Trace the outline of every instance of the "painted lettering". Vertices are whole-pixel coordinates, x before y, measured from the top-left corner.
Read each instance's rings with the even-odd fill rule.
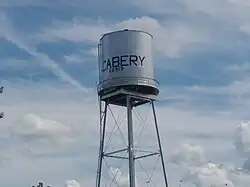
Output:
[[[143,66],[143,61],[145,60],[145,56],[141,57],[140,55],[139,57],[139,61],[140,59],[141,66]]]
[[[108,71],[110,73],[119,71],[123,71],[126,67],[138,66],[143,67],[144,63],[146,57],[145,56],[133,55],[123,55],[121,56],[115,56],[111,58],[107,59],[102,62],[102,72]]]
[[[112,60],[112,69],[114,66],[114,68],[119,66],[119,56],[115,56],[117,57],[113,57]]]
[[[107,61],[107,68],[109,68],[107,69],[112,68],[111,63],[109,58]]]
[[[137,65],[138,57],[135,55],[130,55],[130,66],[132,66],[132,62],[136,67]]]
[[[126,64],[128,56],[129,55],[124,55],[120,57],[121,59],[121,67],[128,66],[128,64]]]

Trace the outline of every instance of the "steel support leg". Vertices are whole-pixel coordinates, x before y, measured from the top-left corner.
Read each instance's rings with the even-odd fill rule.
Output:
[[[157,133],[157,137],[159,149],[161,160],[163,172],[165,184],[166,187],[168,187],[168,183],[167,178],[166,169],[165,167],[163,154],[161,142],[159,130],[157,120],[155,108],[154,103],[154,101],[151,101],[152,108],[153,112],[154,119],[156,132]]]
[[[108,103],[109,102],[105,101],[105,106],[103,114],[103,117],[102,115],[102,111],[100,110],[100,131],[101,137],[100,144],[99,155],[98,162],[97,179],[96,186],[99,187],[100,187],[101,183],[102,167],[103,160],[104,154],[103,152],[104,148],[105,135],[106,125],[107,111]],[[100,101],[100,108],[102,103]]]
[[[127,96],[127,110],[128,134],[128,144],[129,162],[129,187],[135,187],[135,162],[134,149],[133,132],[132,111],[131,100],[130,96]]]

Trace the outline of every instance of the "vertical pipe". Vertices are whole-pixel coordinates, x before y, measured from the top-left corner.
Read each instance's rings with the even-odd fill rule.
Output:
[[[133,129],[132,112],[132,108],[130,95],[126,97],[127,109],[127,113],[128,131],[128,143],[129,161],[129,187],[135,187],[135,166],[134,162],[135,162],[134,154],[134,150],[133,133]]]
[[[108,101],[105,101],[104,117],[103,118],[105,119],[99,118],[101,119],[100,123],[102,123],[100,124],[102,127],[102,131],[99,133],[101,133],[101,137],[99,153],[98,163],[97,180],[97,187],[100,187],[101,182],[101,178],[102,166],[103,158],[104,152],[103,154],[104,146],[105,137],[106,123],[107,111]],[[101,111],[100,114],[101,115],[102,115]],[[103,125],[101,124],[103,123]],[[100,103],[101,105],[101,102]]]
[[[156,114],[155,110],[154,101],[151,101],[152,109],[153,109],[153,113],[155,125],[157,136],[158,144],[160,153],[162,166],[164,177],[165,182],[165,186],[168,187],[168,183],[167,179],[166,170],[164,162],[163,153],[161,143],[159,130],[157,121]]]

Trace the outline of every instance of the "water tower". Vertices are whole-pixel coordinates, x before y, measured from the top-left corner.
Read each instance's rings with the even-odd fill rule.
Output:
[[[167,178],[162,149],[160,135],[158,127],[154,103],[159,93],[158,84],[154,77],[154,70],[152,61],[152,46],[153,38],[151,34],[143,31],[125,29],[105,34],[102,36],[98,45],[99,80],[98,89],[97,87],[100,109],[100,144],[98,162],[96,185],[97,187],[101,187],[102,182],[103,164],[104,157],[111,157],[115,159],[128,159],[128,173],[129,187],[136,187],[136,173],[135,162],[137,159],[141,159],[159,154],[163,174],[163,178],[165,186],[168,187]],[[137,107],[149,103],[153,117],[152,125],[154,124],[157,139],[157,150],[152,153],[145,152],[145,154],[141,156],[136,156],[136,147],[134,146],[133,115],[132,111]],[[127,147],[110,152],[104,152],[106,128],[110,124],[107,124],[108,108],[109,105],[126,108],[127,143]],[[114,154],[124,151],[128,153],[128,157],[119,157]]]

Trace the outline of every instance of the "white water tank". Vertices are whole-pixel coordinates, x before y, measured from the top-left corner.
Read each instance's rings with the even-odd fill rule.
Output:
[[[152,45],[153,39],[152,35],[148,33],[143,31],[133,30],[129,30],[125,30],[117,31],[105,34],[101,38],[98,47],[99,75],[98,94],[101,95],[105,95],[105,94],[120,88],[130,91],[145,94],[158,95],[159,91],[158,87],[158,83],[154,77],[154,71],[152,59]]]

